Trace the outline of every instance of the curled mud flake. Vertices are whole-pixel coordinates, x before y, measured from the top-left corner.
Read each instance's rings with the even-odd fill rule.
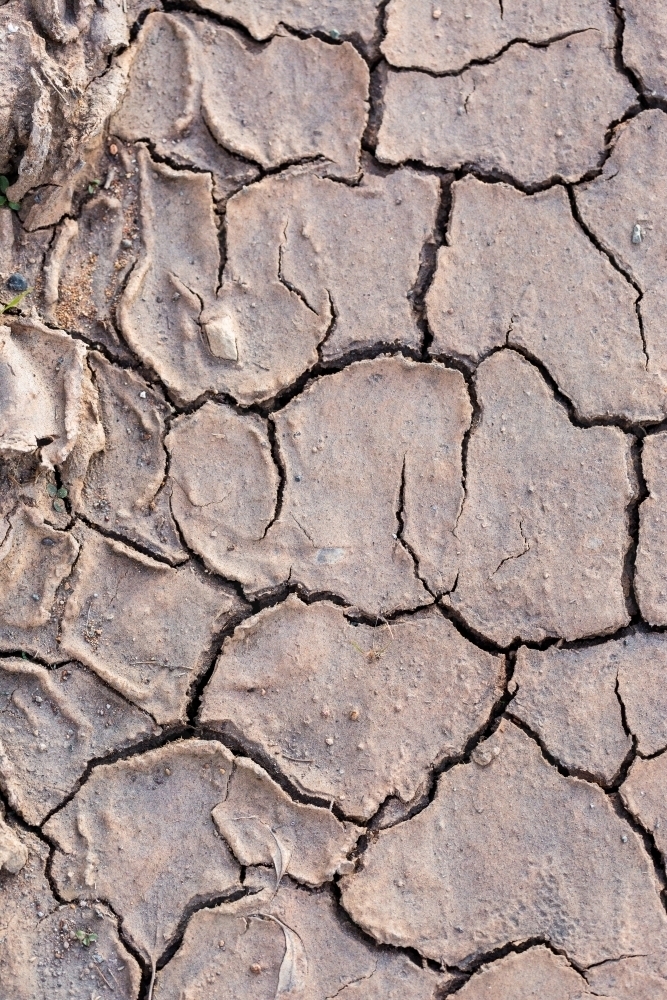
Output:
[[[381,629],[348,623],[341,609],[325,601],[306,606],[295,597],[288,597],[280,606],[262,612],[239,627],[225,645],[204,695],[201,719],[206,726],[228,728],[275,758],[282,771],[306,791],[335,802],[345,814],[368,820],[388,795],[397,795],[406,803],[425,791],[432,762],[462,753],[468,739],[483,726],[502,690],[504,661],[472,646],[436,611],[391,622],[394,639],[379,658],[370,661],[358,650],[372,649]],[[445,709],[440,695],[444,688],[449,692]]]
[[[580,649],[559,649],[553,646],[543,652],[520,647],[513,678],[519,689],[507,710],[529,726],[538,736],[549,753],[569,770],[592,776],[601,784],[609,784],[615,779],[632,746],[632,738],[624,732],[621,708],[616,692],[617,678],[626,648],[621,639]]]
[[[598,166],[609,122],[620,119],[637,98],[627,78],[615,71],[613,49],[600,31],[590,30],[556,42],[543,49],[520,43],[509,48],[495,63],[470,68],[459,76],[435,77],[423,73],[390,71],[384,98],[384,112],[376,153],[383,162],[398,163],[411,160],[451,170],[470,164],[483,173],[507,175],[524,185],[541,184],[555,177],[572,182]]]
[[[117,921],[106,905],[99,903],[64,904],[53,896],[46,879],[48,848],[44,841],[9,824],[6,828],[17,844],[22,863],[16,874],[10,874],[6,868],[0,872],[0,896],[3,902],[0,917],[0,964],[3,993],[14,1000],[87,1000],[112,995],[120,1000],[138,1000],[141,980],[141,968],[119,939]]]
[[[606,795],[596,785],[562,776],[545,761],[537,744],[510,723],[504,723],[489,741],[502,751],[489,769],[472,764],[457,765],[440,777],[434,802],[408,822],[381,832],[364,854],[364,869],[342,879],[342,903],[354,921],[381,942],[417,949],[425,957],[464,968],[475,965],[479,958],[511,943],[536,938],[548,941],[581,968],[624,955],[660,951],[667,937],[667,922],[660,901],[657,881],[641,841],[617,815]]]
[[[122,749],[159,732],[149,717],[128,704],[105,686],[90,672],[73,663],[51,671],[23,659],[0,659],[0,698],[4,707],[0,716],[0,785],[12,807],[29,823],[37,825],[73,790],[88,761]]]
[[[624,24],[622,54],[624,65],[634,72],[647,96],[667,100],[667,70],[665,66],[665,52],[667,48],[667,12],[660,0],[621,0],[620,8],[623,13]]]
[[[635,587],[638,601],[643,617],[652,625],[667,625],[667,574],[665,568],[665,558],[667,554],[667,531],[665,523],[665,512],[667,508],[667,477],[665,466],[667,455],[667,434],[662,432],[645,439],[642,449],[642,467],[650,495],[642,503],[639,510],[640,521],[639,542],[637,550]]]
[[[461,503],[461,442],[472,413],[461,374],[435,364],[424,366],[405,359],[382,359],[354,363],[337,374],[320,379],[273,417],[285,485],[275,504],[275,472],[270,474],[268,438],[260,433],[260,422],[234,416],[221,407],[210,405],[204,421],[198,414],[184,419],[166,441],[173,457],[174,498],[174,512],[189,541],[215,571],[241,582],[248,593],[258,594],[290,579],[313,591],[333,591],[375,616],[430,603],[433,598],[422,579],[435,591],[452,588],[456,575],[457,542],[453,530]],[[234,468],[244,439],[252,448],[249,514],[240,513],[238,501],[245,496],[244,471]],[[188,425],[215,429],[213,443],[203,435],[200,454],[188,436]],[[220,484],[220,464],[234,476],[229,486]],[[427,437],[420,432],[425,420],[431,430]]]
[[[537,996],[542,1000],[562,1000],[569,998],[580,1000],[598,995],[590,992],[587,983],[581,974],[575,971],[564,956],[555,954],[543,945],[538,945],[518,954],[510,954],[494,962],[482,966],[457,994],[463,1000],[486,1000],[509,997],[513,1000],[531,1000]],[[608,997],[600,1000],[613,1000]]]
[[[637,306],[642,322],[649,370],[667,377],[667,334],[663,320],[667,306],[667,276],[663,265],[667,248],[667,180],[661,170],[653,168],[653,164],[662,163],[667,155],[667,119],[662,111],[652,110],[643,112],[617,128],[613,149],[599,176],[575,189],[575,199],[584,224],[605,250],[641,291]]]
[[[170,509],[171,486],[165,485],[167,454],[164,447],[165,421],[170,411],[162,396],[132,371],[117,368],[96,353],[89,358],[99,396],[100,417],[105,430],[105,448],[92,457],[82,486],[72,498],[73,509],[102,528],[110,530],[174,563],[185,562],[187,555],[180,542]]]
[[[377,30],[377,15],[381,0],[358,0],[353,4],[338,0],[321,0],[316,4],[305,4],[299,0],[202,0],[198,7],[223,16],[243,25],[255,39],[264,41],[274,34],[284,25],[305,33],[321,33],[336,41],[343,36],[359,39],[366,48],[371,45]]]
[[[450,0],[439,9],[431,0],[391,0],[387,8],[387,30],[381,48],[390,65],[439,73],[458,73],[472,61],[490,59],[515,40],[543,44],[561,36],[594,28],[600,32],[609,48],[614,46],[615,15],[604,0],[557,0],[539,0],[527,6],[515,0],[480,0],[472,7],[468,0]]]
[[[654,754],[667,748],[667,690],[664,683],[665,672],[667,668],[667,636],[661,633],[638,633],[613,643],[615,649],[613,658],[618,669],[618,693],[625,710],[628,729],[636,737],[638,751],[644,755]]]
[[[476,390],[483,414],[468,447],[466,497],[456,530],[461,550],[457,588],[444,600],[478,632],[505,647],[516,637],[538,642],[551,635],[571,639],[614,631],[629,622],[622,584],[625,555],[629,541],[625,509],[635,493],[628,474],[629,460],[627,439],[619,429],[603,427],[584,429],[574,427],[535,367],[513,351],[501,351],[482,363],[476,373]]]
[[[189,564],[177,569],[153,560],[126,546],[81,526],[76,530],[83,544],[73,579],[73,589],[63,616],[61,650],[84,663],[130,701],[152,714],[159,724],[183,720],[190,686],[203,669],[213,640],[242,606],[231,588],[215,582]]]
[[[52,874],[63,898],[106,899],[119,915],[124,931],[149,962],[155,963],[175,933],[189,905],[238,891],[238,868],[223,839],[217,836],[211,817],[211,809],[224,798],[233,757],[216,741],[191,740],[169,745],[114,764],[98,766],[72,800],[46,823],[45,830],[57,845]]]
[[[158,157],[166,159],[173,164],[209,172],[213,175],[213,196],[218,202],[257,178],[260,169],[235,157],[217,143],[206,126],[201,115],[201,53],[189,23],[181,17],[154,12],[147,17],[135,44],[130,49],[128,86],[119,109],[110,126],[115,134],[130,142],[149,138]]]
[[[453,184],[453,204],[448,229],[448,244],[439,250],[437,273],[427,297],[428,318],[435,335],[430,353],[477,361],[491,350],[508,343],[543,362],[563,393],[572,401],[579,416],[588,419],[619,417],[629,421],[664,419],[667,383],[654,370],[649,371],[636,306],[637,292],[630,283],[591,242],[574,219],[566,192],[559,186],[529,197],[506,184],[483,184],[471,176]]]
[[[305,892],[288,884],[281,888],[270,902],[257,909],[257,896],[249,896],[235,904],[195,912],[187,927],[182,945],[166,967],[158,973],[156,995],[162,1000],[176,1000],[186,994],[190,1000],[209,1000],[216,985],[223,982],[230,995],[259,1000],[343,997],[347,1000],[434,1000],[440,991],[453,982],[453,977],[420,968],[402,955],[378,949],[367,943],[340,915],[329,891]]]
[[[193,33],[202,77],[201,106],[204,119],[211,133],[223,148],[269,169],[303,160],[320,160],[324,171],[331,176],[353,178],[359,171],[362,135],[366,124],[368,108],[369,71],[363,59],[349,43],[333,46],[315,38],[299,39],[287,33],[278,35],[261,49],[248,46],[236,32],[207,20],[187,15],[183,20]]]
[[[85,360],[85,347],[62,332],[51,330],[36,320],[16,319],[8,326],[0,326],[0,452],[6,455],[40,450],[41,461],[48,468],[64,464],[71,476],[79,475],[86,467],[91,455],[103,446],[103,430],[98,418],[96,393]]]
[[[328,809],[296,803],[253,762],[240,758],[236,763],[225,801],[216,806],[212,814],[215,825],[243,866],[275,864],[277,884],[286,873],[299,882],[312,886],[331,880],[362,832],[360,828],[338,821]]]
[[[115,308],[135,258],[123,250],[121,243],[126,222],[121,199],[101,191],[96,197],[85,203],[78,219],[66,219],[58,230],[44,270],[45,277],[44,298],[45,314],[51,323],[81,334],[90,340],[103,345],[115,356],[122,358],[126,352],[115,328]]]
[[[27,630],[40,628],[49,622],[57,588],[70,572],[80,548],[72,535],[55,530],[46,524],[38,512],[20,505],[16,512],[8,518],[9,527],[0,546],[0,627],[18,628]]]

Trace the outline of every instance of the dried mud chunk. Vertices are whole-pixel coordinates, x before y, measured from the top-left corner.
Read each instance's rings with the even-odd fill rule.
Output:
[[[287,34],[276,36],[263,48],[248,45],[237,33],[208,20],[187,18],[201,45],[202,111],[208,128],[221,146],[268,169],[307,159],[320,159],[331,176],[352,177],[358,173],[362,134],[365,128],[368,110],[369,71],[363,59],[349,43],[332,46],[316,38],[300,39]]]
[[[628,727],[637,739],[637,747],[640,753],[645,755],[654,754],[667,747],[667,687],[664,680],[667,675],[667,637],[660,633],[652,634],[639,633],[617,642],[618,688],[620,697],[625,709]]]
[[[484,725],[503,689],[504,661],[472,646],[438,611],[400,619],[385,627],[353,626],[338,607],[323,601],[307,606],[292,595],[277,607],[265,610],[240,625],[225,642],[214,673],[204,693],[201,719],[207,726],[222,727],[227,721],[250,742],[273,756],[283,772],[307,792],[335,801],[345,814],[368,820],[387,796],[395,794],[407,803],[426,787],[430,767],[443,759],[460,754],[471,736]]]
[[[226,552],[220,543],[205,548],[205,558],[223,569],[224,575],[239,579],[249,592],[260,592],[291,578],[311,592],[334,592],[373,615],[428,604],[433,599],[421,580],[439,594],[454,586],[458,562],[458,543],[453,532],[462,501],[461,472],[461,443],[472,413],[462,375],[439,365],[420,365],[406,359],[382,358],[353,364],[337,374],[318,380],[273,417],[286,480],[281,509],[261,548],[262,565],[254,552]]]
[[[583,1000],[594,995],[588,990],[586,982],[561,955],[556,955],[543,945],[538,945],[522,953],[509,955],[481,968],[458,993],[462,1000],[510,1000]]]
[[[305,4],[300,0],[201,0],[198,5],[201,9],[211,11],[242,24],[256,40],[266,40],[283,25],[305,32],[321,32],[336,40],[342,36],[357,38],[366,46],[371,42],[376,32],[379,0],[357,0],[352,4],[343,0],[322,0],[315,4]]]
[[[45,270],[46,280],[44,294],[45,314],[50,323],[81,334],[90,340],[103,344],[113,355],[124,359],[128,354],[115,329],[115,305],[135,261],[134,256],[124,251],[120,243],[124,236],[125,220],[122,202],[115,197],[101,191],[97,196],[85,203],[78,219],[67,218],[58,230]]]
[[[384,99],[385,110],[376,153],[382,161],[397,163],[409,160],[453,170],[470,163],[483,172],[506,175],[527,186],[556,178],[574,182],[597,165],[605,146],[605,135],[609,122],[620,118],[637,97],[626,78],[614,69],[613,51],[606,46],[604,35],[595,29],[551,44],[545,49],[522,44],[514,45],[494,63],[468,69],[461,76],[435,77],[417,72],[390,72]]]
[[[583,429],[573,426],[535,367],[513,351],[501,351],[479,365],[475,381],[482,412],[480,422],[470,438],[467,463],[466,498],[455,530],[462,549],[457,587],[445,600],[477,631],[503,646],[520,636],[524,641],[540,641],[551,635],[571,639],[613,631],[629,623],[622,583],[624,559],[629,540],[625,510],[634,493],[630,478],[627,437],[617,428],[599,427]]]
[[[41,463],[50,468],[69,459],[73,469],[86,464],[91,454],[103,445],[103,431],[97,415],[96,394],[85,362],[86,352],[84,346],[61,332],[51,330],[35,319],[12,320],[11,326],[0,326],[0,451],[6,453],[40,451]],[[49,441],[40,448],[39,441]]]
[[[632,746],[632,739],[624,731],[620,702],[616,696],[618,643],[613,642],[579,649],[560,649],[552,647],[543,652],[522,647],[518,651],[513,681],[518,685],[518,691],[509,706],[510,713],[525,723],[536,733],[547,750],[566,768],[587,775],[604,784],[612,783]]]
[[[217,836],[211,816],[211,809],[225,797],[233,756],[216,741],[191,740],[172,744],[116,763],[97,767],[72,800],[49,820],[43,829],[57,845],[52,874],[63,898],[106,899],[120,917],[125,933],[148,960],[154,963],[173,937],[189,903],[214,898],[237,889],[239,869],[224,841]]]
[[[129,81],[122,103],[110,126],[113,132],[128,141],[150,140],[158,156],[167,158],[171,162],[212,172],[214,178],[213,195],[219,200],[255,179],[259,173],[258,168],[240,160],[216,143],[201,118],[201,61],[196,40],[189,21],[167,14],[155,13],[148,16],[130,53]]]
[[[165,419],[172,412],[160,395],[134,372],[114,367],[99,354],[91,354],[89,362],[94,374],[99,397],[100,412],[105,431],[105,448],[91,459],[82,489],[71,497],[74,510],[83,514],[92,522],[117,533],[174,563],[186,561],[187,555],[180,542],[170,510],[170,488],[163,485],[166,475],[166,453],[163,443]]]
[[[556,3],[543,0],[526,5],[519,0],[503,0],[502,6],[495,0],[478,0],[472,14],[467,0],[450,0],[439,9],[429,0],[393,0],[388,4],[386,36],[380,48],[391,65],[442,73],[460,71],[473,60],[484,60],[493,57],[514,40],[545,44],[557,37],[591,28],[598,28],[610,49],[614,44],[614,14],[604,0],[595,0],[585,3],[580,0],[560,0]]]
[[[272,1000],[279,995],[302,996],[317,1000],[339,996],[352,1000],[375,1000],[374,983],[382,979],[403,991],[380,994],[384,1000],[401,997],[407,1000],[434,1000],[437,987],[445,986],[451,977],[420,969],[402,956],[372,948],[341,916],[329,891],[307,892],[285,884],[270,903],[253,912],[253,897],[247,897],[247,916],[234,915],[225,905],[195,913],[189,923],[181,946],[167,966],[157,974],[155,996],[161,1000],[221,1000],[228,997],[242,997],[248,1000]]]
[[[92,908],[86,904],[59,905],[49,889],[45,872],[48,855],[48,846],[29,833],[16,829],[15,834],[26,857],[26,863],[16,875],[0,871],[0,980],[4,996],[17,1000],[86,1000],[103,995],[110,988],[117,1000],[138,1000],[141,980],[141,968],[119,939],[116,920],[105,905],[98,903]]]
[[[650,495],[639,505],[640,521],[639,542],[637,550],[635,587],[642,616],[652,625],[667,625],[667,573],[665,569],[667,554],[667,472],[665,466],[667,458],[667,433],[663,432],[645,438],[642,449],[642,467]]]
[[[2,809],[0,809],[0,873],[4,872],[15,876],[27,863],[29,854],[27,846],[21,841],[12,828],[4,822]]]
[[[660,0],[621,0],[620,8],[623,13],[624,26],[622,51],[624,65],[628,67],[636,74],[644,90],[654,97],[667,99],[667,12]]]
[[[145,148],[139,147],[137,154],[140,175],[142,248],[120,303],[119,318],[123,335],[131,347],[181,399],[193,399],[215,385],[214,374],[202,338],[199,320],[204,302],[214,299],[219,263],[219,248],[211,195],[211,180],[205,175],[173,170],[166,166],[153,162]]]
[[[611,155],[606,161],[599,177],[575,189],[575,198],[583,221],[606,250],[639,287],[643,293],[639,303],[650,370],[664,375],[667,371],[667,329],[663,320],[667,309],[667,275],[664,264],[667,247],[667,180],[661,169],[654,169],[654,164],[663,163],[667,155],[667,119],[662,111],[653,110],[644,112],[616,129],[616,141]]]
[[[57,588],[71,570],[79,550],[78,542],[69,534],[52,529],[35,510],[21,506],[9,519],[9,528],[0,546],[0,622],[5,626],[27,629],[36,629],[48,623]]]
[[[624,803],[639,824],[650,834],[662,856],[664,866],[667,855],[667,807],[666,802],[667,780],[667,756],[662,755],[648,760],[636,759],[631,768],[627,778],[621,787],[620,792]]]
[[[423,956],[465,968],[495,949],[532,938],[544,938],[580,967],[657,948],[667,937],[667,921],[660,902],[658,883],[640,838],[616,814],[606,795],[597,786],[575,778],[564,778],[544,760],[536,743],[511,724],[505,722],[488,743],[500,751],[488,768],[473,763],[458,765],[440,777],[434,801],[411,821],[381,832],[364,854],[364,870],[341,880],[343,905],[357,925],[381,942],[416,948]]]
[[[485,184],[470,176],[453,185],[452,212],[448,229],[448,245],[439,250],[436,275],[427,297],[429,326],[435,333],[431,353],[478,360],[494,348],[506,344],[524,349],[543,362],[583,419],[619,416],[629,421],[661,420],[667,406],[667,384],[653,372],[649,374],[635,304],[637,292],[590,241],[573,218],[567,194],[560,186],[528,197],[506,184]]]
[[[66,654],[81,661],[130,701],[147,711],[161,724],[184,719],[189,687],[205,666],[212,641],[241,606],[231,588],[215,583],[194,569],[191,563],[177,569],[155,561],[120,543],[80,527],[78,533],[82,540],[82,548],[73,577],[73,591],[63,614],[61,650]]]
[[[30,824],[37,825],[72,791],[90,760],[121,749],[159,732],[150,718],[125,702],[85,669],[72,663],[51,672],[24,659],[0,659],[0,696],[5,706],[0,717],[0,785],[12,807]]]
[[[585,976],[595,994],[601,996],[603,992],[613,1000],[667,1000],[667,953],[659,951],[651,955],[635,955],[608,962],[585,971]]]
[[[214,807],[212,814],[216,827],[242,865],[275,865],[277,883],[286,873],[299,882],[315,887],[331,880],[363,831],[349,823],[340,823],[329,810],[295,802],[254,762],[241,758],[236,761],[225,801]]]
[[[170,476],[172,509],[187,544],[203,555],[208,566],[223,574],[237,562],[232,553],[237,549],[244,555],[260,554],[265,532],[273,517],[278,497],[279,477],[272,458],[266,422],[256,414],[240,414],[230,408],[207,401],[203,406],[192,414],[176,418],[164,443],[171,457]]]

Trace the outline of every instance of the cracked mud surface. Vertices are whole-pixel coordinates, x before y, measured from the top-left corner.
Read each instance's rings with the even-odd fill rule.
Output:
[[[196,0],[110,0],[100,5],[9,0],[0,7],[0,836],[0,1000],[530,1000],[667,1000],[667,226],[667,14],[658,0],[450,0]]]

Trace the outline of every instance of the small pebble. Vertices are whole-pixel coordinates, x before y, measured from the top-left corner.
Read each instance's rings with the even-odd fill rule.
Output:
[[[250,970],[252,973],[257,975],[261,973],[261,967],[258,963],[254,963],[250,966]]]
[[[10,291],[20,293],[28,290],[28,281],[20,274],[14,273],[7,279],[7,286]]]
[[[640,226],[638,223],[634,225],[632,232],[632,238],[631,236],[632,243],[636,245],[642,243],[642,231]]]
[[[623,834],[621,837],[621,839],[622,843],[626,843],[628,842],[628,838],[627,835]]]
[[[109,147],[109,153],[113,156],[117,155],[118,151],[118,148],[116,144],[112,143]]]
[[[140,398],[144,399],[148,396],[147,395],[146,391],[141,391],[139,395],[140,395]]]
[[[130,249],[132,246],[132,242],[130,239],[124,238],[121,241],[121,247],[125,249]]]
[[[331,737],[327,737],[325,741],[326,745],[329,746],[333,746],[335,740]]]

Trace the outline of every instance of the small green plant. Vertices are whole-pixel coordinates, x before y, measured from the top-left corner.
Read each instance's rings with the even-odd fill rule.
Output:
[[[56,484],[49,482],[46,487],[46,492],[53,500],[52,507],[58,513],[64,513],[66,508],[63,501],[68,495],[68,490],[64,487],[57,487]]]
[[[88,193],[92,195],[96,192],[97,188],[101,185],[101,181],[98,179],[93,179],[88,185]]]
[[[21,207],[20,203],[14,202],[10,200],[6,197],[6,193],[10,185],[9,179],[4,175],[0,175],[0,206],[7,205],[12,211],[18,211]]]
[[[79,929],[75,933],[75,937],[84,947],[88,947],[92,944],[96,942],[98,938],[97,934]]]
[[[32,290],[29,288],[15,295],[7,304],[0,304],[0,315],[11,309],[18,307],[22,301]]]

